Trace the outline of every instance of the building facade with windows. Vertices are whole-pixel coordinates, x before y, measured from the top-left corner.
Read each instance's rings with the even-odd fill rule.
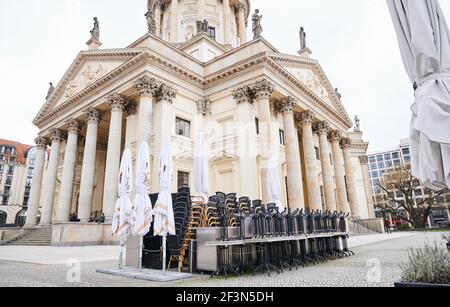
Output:
[[[402,167],[411,162],[411,156],[409,140],[407,139],[402,140],[397,148],[375,152],[369,155],[369,173],[372,196],[372,201],[375,207],[379,206],[383,206],[386,202],[384,195],[384,191],[377,185],[377,181],[382,179],[386,173],[398,167]],[[434,227],[440,224],[444,225],[448,225],[450,221],[450,215],[449,211],[450,207],[449,199],[447,199],[441,208],[433,209],[429,221],[429,226]],[[396,225],[402,224],[402,221],[397,220],[390,215],[383,212],[381,209],[377,208],[375,211],[377,218],[388,218]],[[422,186],[417,189],[414,193],[414,197],[417,199],[421,199],[427,193],[427,189]],[[399,200],[403,199],[403,195],[400,191],[395,194]]]
[[[0,222],[0,227],[17,225],[22,226],[23,218],[26,214],[29,200],[36,154],[36,148],[30,145],[22,144],[18,142],[8,140],[0,139],[0,213],[1,217]]]
[[[41,130],[36,140],[38,152],[27,226],[36,227],[35,213],[41,208],[41,226],[53,226],[54,244],[87,242],[82,233],[98,231],[95,242],[111,242],[108,226],[91,225],[87,222],[93,213],[104,212],[107,222],[111,220],[117,196],[117,179],[121,154],[126,147],[132,150],[134,158],[139,143],[146,141],[150,146],[152,169],[151,192],[158,192],[158,157],[163,137],[171,136],[174,159],[173,190],[186,186],[193,188],[193,167],[195,136],[198,129],[203,131],[208,145],[210,192],[222,191],[271,202],[268,186],[270,167],[279,172],[281,190],[280,203],[293,209],[300,208],[351,212],[354,218],[370,217],[364,188],[360,157],[366,157],[361,134],[354,135],[349,131],[353,124],[343,105],[340,95],[330,83],[317,60],[313,59],[308,48],[295,55],[281,53],[262,37],[257,36],[250,40],[247,36],[247,25],[250,9],[250,0],[164,0],[149,1],[150,9],[155,12],[155,28],[125,48],[100,49],[100,42],[88,41],[89,50],[82,50],[34,119],[34,124]],[[51,153],[44,179],[44,151],[51,145]],[[71,224],[68,217],[75,212],[82,223]]]

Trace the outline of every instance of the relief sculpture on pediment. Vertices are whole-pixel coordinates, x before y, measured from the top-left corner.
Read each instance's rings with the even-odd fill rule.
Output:
[[[89,64],[82,70],[81,74],[69,82],[66,87],[64,94],[65,98],[70,98],[83,89],[91,85],[103,76],[105,72],[104,68],[100,64],[94,65]]]
[[[327,91],[323,85],[321,84],[320,80],[317,75],[315,75],[312,71],[308,70],[303,70],[299,72],[298,73],[298,77],[301,82],[319,97],[324,100],[327,101],[329,100],[329,95]]]

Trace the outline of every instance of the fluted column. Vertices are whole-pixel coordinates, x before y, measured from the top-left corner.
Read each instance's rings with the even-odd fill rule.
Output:
[[[60,159],[60,151],[61,143],[64,138],[63,133],[58,129],[53,129],[50,136],[51,146],[51,150],[47,170],[45,181],[43,189],[44,189],[42,201],[42,210],[41,215],[40,226],[50,226],[52,223],[52,219],[53,209],[55,197],[55,192],[57,180],[57,175]]]
[[[77,120],[71,119],[65,122],[68,130],[68,134],[64,157],[63,171],[62,175],[59,199],[59,204],[56,219],[58,223],[64,223],[69,222],[70,218],[70,212],[72,201],[74,177],[75,177],[75,168],[77,159],[77,155],[78,137],[81,126]]]
[[[344,164],[342,158],[342,151],[340,147],[341,135],[338,131],[333,131],[330,135],[330,139],[332,146],[332,152],[335,177],[336,185],[337,190],[338,210],[346,213],[350,212],[349,202],[348,202],[346,185],[345,180]]]
[[[240,3],[236,5],[236,9],[238,12],[238,28],[240,39],[240,43],[241,45],[247,43],[248,39],[247,38],[247,33],[245,15],[245,8],[243,4],[241,3]]]
[[[229,0],[223,0],[224,14],[224,25],[223,23],[224,31],[224,44],[227,45],[231,45],[231,10]]]
[[[36,155],[36,160],[33,173],[33,178],[29,201],[28,202],[27,216],[26,221],[25,228],[32,228],[36,226],[37,222],[37,217],[41,195],[42,181],[43,174],[45,162],[45,157],[47,145],[47,140],[39,136],[35,141],[37,146]]]
[[[350,149],[352,144],[351,139],[345,138],[341,141],[341,145],[343,149],[344,157],[345,172],[346,176],[347,189],[350,207],[351,213],[352,218],[360,218],[360,213],[358,201],[357,199],[356,188],[352,160]]]
[[[305,159],[306,177],[309,200],[309,209],[314,210],[322,210],[322,204],[318,174],[316,154],[315,150],[313,132],[312,125],[315,115],[312,111],[306,111],[299,114],[298,119],[301,127],[303,148]]]
[[[333,170],[330,157],[331,155],[330,148],[328,140],[328,135],[329,125],[325,122],[320,122],[316,128],[319,136],[322,172],[323,181],[324,187],[324,192],[326,208],[329,211],[333,212],[337,210],[336,198],[335,193],[333,175]]]
[[[156,33],[157,37],[161,37],[161,0],[156,0],[154,5],[155,13],[156,31]]]
[[[252,90],[255,96],[258,112],[260,139],[261,167],[261,178],[263,202],[267,204],[271,202],[269,191],[267,190],[268,184],[268,172],[269,164],[272,148],[272,121],[270,103],[270,98],[274,90],[274,86],[270,81],[263,79],[258,81],[253,85]]]
[[[170,43],[177,43],[177,39],[178,21],[178,1],[180,0],[171,0],[171,6],[170,25]]]
[[[365,193],[367,205],[367,211],[368,211],[367,216],[370,220],[375,218],[375,213],[373,205],[370,180],[369,173],[369,165],[368,167],[369,161],[368,156],[360,156],[360,162],[362,170],[364,182],[365,189]]]
[[[305,204],[303,190],[302,174],[300,156],[300,152],[297,129],[295,125],[294,115],[294,111],[296,107],[296,103],[292,97],[285,97],[278,106],[283,115],[285,143],[287,178],[288,193],[289,205],[291,209],[305,209]]]
[[[81,177],[78,216],[81,222],[88,222],[91,216],[92,210],[92,202],[94,190],[94,183],[96,163],[98,131],[98,126],[102,119],[102,113],[96,109],[91,107],[88,110],[86,114],[87,128],[85,145],[83,159],[82,172]]]
[[[161,87],[161,83],[152,78],[144,76],[135,81],[135,86],[140,96],[138,116],[138,124],[137,139],[139,144],[145,141],[150,145],[150,138],[152,134],[153,124],[153,97],[157,97],[156,96]]]
[[[107,156],[105,171],[104,191],[103,200],[103,212],[107,221],[111,221],[112,220],[115,204],[117,200],[118,189],[117,182],[119,173],[121,154],[122,132],[122,122],[123,112],[127,104],[127,103],[123,97],[116,93],[108,97],[107,102],[111,111],[111,116],[108,141]]]

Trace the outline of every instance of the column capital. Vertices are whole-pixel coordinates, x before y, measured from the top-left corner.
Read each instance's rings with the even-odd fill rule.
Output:
[[[125,99],[120,95],[117,93],[112,93],[107,99],[107,104],[109,105],[111,112],[123,112],[127,105],[127,103]]]
[[[135,80],[134,85],[140,96],[149,96],[156,97],[159,91],[162,83],[153,78],[152,78],[145,75]]]
[[[60,130],[55,128],[50,130],[50,138],[49,138],[52,144],[55,143],[61,143],[65,138],[64,133]]]
[[[248,86],[244,86],[246,87],[241,87],[237,89],[232,92],[233,99],[237,101],[238,104],[248,103],[252,104],[253,102],[254,96],[252,91],[250,87]]]
[[[255,84],[251,88],[255,95],[256,99],[270,99],[271,96],[276,86],[265,78],[255,82]]]
[[[46,138],[42,137],[40,137],[40,136],[36,138],[35,141],[36,146],[38,149],[45,150],[47,149],[48,142]]]
[[[162,84],[160,87],[159,91],[157,93],[157,102],[165,101],[170,103],[172,104],[177,95],[177,91],[170,86],[166,85],[167,84]]]
[[[352,145],[352,140],[349,138],[343,138],[341,141],[341,146],[343,149],[347,149],[351,147]]]
[[[319,134],[320,135],[324,135],[328,136],[328,132],[330,128],[330,125],[325,121],[320,121],[314,128],[315,132]]]
[[[276,106],[276,111],[282,113],[292,113],[294,112],[297,105],[296,101],[295,100],[292,96],[288,96],[279,100]]]
[[[338,131],[332,131],[329,135],[329,139],[331,142],[335,142],[339,143],[340,142],[342,138],[342,134]]]
[[[98,110],[98,109],[91,107],[89,107],[86,112],[85,114],[87,123],[90,124],[98,124],[102,121],[103,117],[103,113]]]
[[[298,114],[296,117],[298,122],[301,126],[306,125],[311,125],[313,122],[315,117],[315,113],[312,111],[308,110]]]
[[[79,134],[80,131],[82,126],[80,122],[77,120],[73,119],[69,119],[65,121],[65,124],[67,128],[69,134]]]
[[[363,165],[367,165],[369,164],[369,160],[368,156],[360,156],[359,159],[360,159],[360,163]]]

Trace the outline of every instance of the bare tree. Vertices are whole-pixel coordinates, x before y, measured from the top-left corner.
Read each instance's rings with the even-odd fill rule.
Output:
[[[450,195],[448,190],[437,191],[426,189],[421,197],[415,197],[414,192],[421,187],[420,181],[412,176],[410,163],[404,166],[398,167],[385,174],[383,178],[376,183],[382,191],[383,190],[385,199],[388,204],[375,206],[386,212],[392,214],[397,218],[407,222],[417,229],[425,228],[427,224],[428,218],[433,208],[444,204],[446,198]],[[403,210],[407,212],[406,216],[400,212]],[[397,197],[397,193],[401,193],[402,197]]]

